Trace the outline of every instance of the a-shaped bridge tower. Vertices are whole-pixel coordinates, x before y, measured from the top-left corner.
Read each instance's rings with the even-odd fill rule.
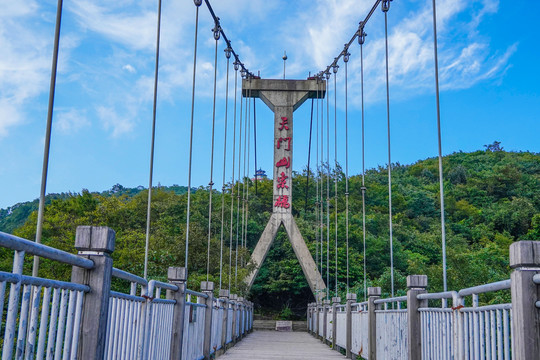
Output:
[[[243,79],[242,88],[244,97],[260,98],[274,113],[274,133],[273,200],[273,212],[251,256],[251,260],[255,267],[245,280],[250,289],[263,263],[281,225],[283,225],[309,285],[315,297],[325,291],[326,287],[310,252],[307,247],[292,215],[292,182],[293,144],[293,112],[297,109],[309,98],[325,98],[325,82],[320,80],[282,80],[254,79]]]

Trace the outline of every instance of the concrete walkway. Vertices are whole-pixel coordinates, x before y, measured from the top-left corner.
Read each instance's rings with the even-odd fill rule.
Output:
[[[312,359],[346,359],[346,357],[328,347],[306,332],[287,332],[265,331],[254,331],[218,359],[227,360],[274,360],[278,359],[289,360]]]

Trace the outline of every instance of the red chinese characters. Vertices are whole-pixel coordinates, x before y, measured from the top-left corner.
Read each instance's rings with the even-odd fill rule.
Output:
[[[283,195],[279,196],[274,205],[275,207],[279,207],[287,209],[290,207],[289,198],[288,200],[288,195]]]
[[[289,188],[286,182],[288,178],[289,177],[285,175],[285,172],[281,172],[281,173],[277,180],[277,189],[287,189]]]
[[[276,167],[278,168],[281,167],[285,167],[287,170],[290,166],[290,157],[284,157],[276,163]]]
[[[287,143],[286,148],[283,150],[290,151],[291,137],[284,137],[286,138],[280,137],[277,142],[277,149],[280,149],[281,147],[281,143],[286,141]]]
[[[288,123],[288,118],[286,117],[281,117],[281,120],[279,130],[282,131],[283,129],[288,130],[289,130]]]

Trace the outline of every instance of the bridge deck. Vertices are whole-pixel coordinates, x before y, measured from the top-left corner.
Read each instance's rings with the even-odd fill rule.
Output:
[[[230,349],[219,359],[230,360],[241,360],[246,359],[269,360],[284,359],[282,360],[317,359],[346,359],[346,357],[333,350],[305,332],[287,332],[265,331],[255,331],[247,336],[247,337]]]

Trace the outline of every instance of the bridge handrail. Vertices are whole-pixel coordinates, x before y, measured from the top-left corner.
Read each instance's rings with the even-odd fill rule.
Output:
[[[90,290],[90,286],[56,280],[28,276],[11,273],[4,272],[0,272],[0,282],[20,283],[24,285],[30,285],[46,287],[76,291],[89,292]]]
[[[455,299],[459,296],[457,291],[445,291],[447,292],[429,293],[425,293],[417,295],[417,299],[420,300],[434,300],[451,299]]]
[[[58,261],[70,265],[86,269],[91,269],[95,266],[92,260],[57,249],[9,234],[0,231],[0,247],[8,248],[15,251],[18,251],[48,259]]]
[[[118,269],[113,267],[112,272],[112,276],[121,279],[142,285],[142,286],[146,286],[148,285],[148,281],[141,277],[128,272],[123,270]]]
[[[195,290],[186,289],[185,292],[186,295],[191,295],[199,297],[206,299],[208,298],[208,295],[201,292],[193,291]]]
[[[401,296],[399,297],[387,298],[374,300],[374,304],[379,304],[397,302],[406,302],[407,300],[407,296]]]
[[[511,285],[511,280],[510,279],[486,284],[463,289],[458,292],[459,296],[462,297],[484,293],[510,289]]]

